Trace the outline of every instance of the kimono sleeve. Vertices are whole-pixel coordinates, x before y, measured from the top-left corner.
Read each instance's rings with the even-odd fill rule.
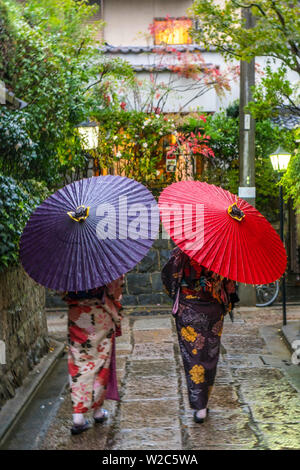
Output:
[[[168,296],[174,299],[182,280],[184,267],[186,260],[186,256],[177,248],[171,252],[171,255],[167,263],[163,267],[161,276],[163,285],[166,292]]]
[[[237,294],[237,289],[236,282],[231,280],[226,280],[225,283],[225,289],[227,293],[229,301],[229,302],[231,305],[231,309],[233,309],[236,303],[240,300]]]
[[[108,295],[112,297],[114,300],[119,301],[122,299],[122,293],[124,282],[125,277],[123,274],[121,277],[116,280],[113,281],[106,286],[107,288]]]

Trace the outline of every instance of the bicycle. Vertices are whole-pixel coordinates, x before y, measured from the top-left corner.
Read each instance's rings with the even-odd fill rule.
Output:
[[[278,280],[274,282],[269,284],[260,284],[255,286],[256,290],[256,298],[257,300],[256,307],[266,307],[272,305],[278,296],[280,287],[280,283]],[[237,287],[238,289],[238,285],[237,283]]]
[[[264,284],[256,285],[256,293],[257,301],[256,306],[259,307],[266,307],[272,305],[276,299],[279,293],[279,282],[278,280],[274,282],[269,284]]]

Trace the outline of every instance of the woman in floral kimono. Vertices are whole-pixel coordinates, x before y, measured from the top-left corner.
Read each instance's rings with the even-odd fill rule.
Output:
[[[183,361],[187,383],[190,405],[194,412],[194,422],[203,423],[208,413],[207,403],[214,383],[219,354],[224,315],[232,310],[234,303],[239,300],[236,294],[236,286],[233,281],[227,280],[201,266],[182,252],[179,248],[175,248],[171,254],[170,258],[162,270],[162,279],[166,292],[174,300],[173,311],[175,317],[179,343]]]
[[[103,423],[107,418],[107,411],[101,408],[104,398],[119,399],[116,382],[115,369],[115,355],[114,346],[115,336],[120,334],[121,314],[120,315],[121,306],[120,301],[122,294],[123,277],[105,286],[87,291],[77,292],[70,292],[63,298],[69,305],[68,318],[68,364],[73,412],[73,426],[71,430],[71,434],[78,434],[91,427],[83,414],[93,409],[94,423]]]

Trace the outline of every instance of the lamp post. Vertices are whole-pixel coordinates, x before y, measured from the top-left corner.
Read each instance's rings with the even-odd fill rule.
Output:
[[[274,153],[270,155],[271,162],[274,170],[281,176],[287,168],[289,161],[292,155],[284,149],[280,145]],[[284,212],[283,189],[281,184],[279,187],[280,211],[280,236],[283,243],[284,241]],[[283,325],[286,325],[287,321],[286,316],[286,283],[285,272],[282,277],[282,303],[283,321]]]
[[[88,177],[93,176],[94,164],[94,158],[89,152],[98,148],[99,131],[99,127],[98,123],[93,121],[88,120],[82,122],[76,126],[79,134],[82,149],[86,151],[89,158],[87,175]]]

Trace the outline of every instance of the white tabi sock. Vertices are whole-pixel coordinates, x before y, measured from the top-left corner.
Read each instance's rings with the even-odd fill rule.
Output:
[[[74,414],[73,415],[73,421],[74,425],[83,425],[85,423],[85,419],[83,414],[81,413],[76,413]]]

